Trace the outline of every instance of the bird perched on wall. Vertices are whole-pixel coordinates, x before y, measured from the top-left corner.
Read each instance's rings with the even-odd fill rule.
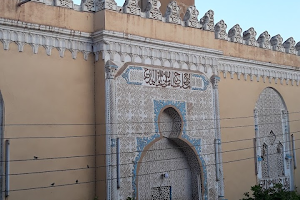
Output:
[[[51,186],[54,186],[55,184],[56,183],[52,183]]]

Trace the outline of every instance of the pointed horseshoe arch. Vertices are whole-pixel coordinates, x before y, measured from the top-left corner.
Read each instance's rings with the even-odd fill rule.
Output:
[[[202,163],[198,155],[196,150],[191,143],[182,137],[183,121],[179,110],[173,106],[166,106],[160,111],[158,119],[158,127],[160,136],[151,142],[144,148],[137,165],[135,184],[136,186],[136,197],[139,199],[153,199],[168,198],[169,196],[175,199],[182,199],[188,197],[193,200],[200,199],[199,195],[203,200],[206,192],[204,180],[203,168]]]

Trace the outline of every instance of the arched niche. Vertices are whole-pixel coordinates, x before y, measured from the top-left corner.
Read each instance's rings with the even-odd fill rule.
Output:
[[[138,163],[136,179],[137,193],[137,199],[167,199],[167,195],[172,196],[172,199],[192,199],[199,200],[199,194],[203,200],[204,189],[203,176],[201,162],[194,147],[188,141],[181,137],[183,124],[184,122],[180,113],[175,107],[167,106],[161,110],[158,119],[158,125],[160,137],[148,144],[144,149]]]
[[[257,175],[258,183],[260,184],[265,188],[273,187],[274,183],[282,183],[287,189],[291,189],[292,183],[292,177],[291,160],[289,158],[291,153],[290,150],[289,139],[290,137],[289,132],[288,113],[286,105],[282,97],[278,91],[271,87],[267,87],[260,94],[255,106],[256,143],[256,150],[258,154],[257,163]]]

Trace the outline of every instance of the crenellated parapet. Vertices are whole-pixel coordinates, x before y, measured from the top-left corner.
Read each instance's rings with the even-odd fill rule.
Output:
[[[138,4],[139,0],[125,0],[125,2],[123,6],[123,12],[128,14],[139,15],[141,14],[141,9]]]
[[[283,48],[284,47],[286,53],[292,54],[296,54],[295,44],[296,44],[294,39],[292,38],[294,37],[292,37],[288,38],[283,44]]]
[[[172,1],[168,4],[167,9],[165,14],[165,18],[166,22],[171,23],[177,24],[181,24],[180,11],[180,7],[178,6],[176,1]]]
[[[117,8],[117,3],[113,0],[82,0],[81,5],[81,9],[82,11],[95,12],[106,9],[112,10],[116,10]]]
[[[253,46],[258,46],[258,44],[256,40],[256,36],[257,34],[253,27],[250,28],[246,31],[243,32],[243,40],[244,40],[246,45]]]
[[[185,24],[185,26],[190,27],[197,28],[201,28],[202,26],[198,20],[199,11],[197,10],[195,6],[189,6],[187,10],[183,20]]]
[[[148,0],[145,12],[146,13],[146,17],[152,19],[158,20],[162,20],[162,14],[160,10],[160,8],[161,4],[159,0]]]
[[[272,48],[272,50],[282,52],[284,52],[283,43],[282,45],[283,39],[280,34],[276,34],[278,35],[273,36],[270,41]]]
[[[262,48],[267,49],[271,49],[270,36],[268,32],[266,31],[261,34],[260,35],[257,40],[259,47]]]
[[[218,22],[215,26],[215,38],[217,39],[228,40],[228,36],[226,31],[227,27],[227,24],[222,20]]]
[[[214,31],[214,11],[210,10],[206,12],[204,16],[200,19],[200,23],[202,26],[203,30],[212,31]]]
[[[226,31],[227,27],[226,23],[222,20],[215,24],[214,23],[214,11],[210,10],[206,12],[200,20],[198,20],[199,12],[195,6],[189,6],[183,18],[181,18],[180,13],[181,8],[175,0],[171,1],[167,6],[165,14],[160,12],[161,2],[158,0],[145,0],[147,6],[141,9],[139,5],[141,0],[125,0],[123,6],[117,6],[116,0],[82,0],[80,5],[73,4],[73,0],[32,0],[33,2],[42,3],[51,6],[57,6],[78,11],[92,12],[96,12],[107,9],[132,15],[136,15],[145,18],[162,21],[162,22],[175,24],[181,26],[194,28],[214,32],[216,39],[247,45],[264,49],[276,51],[300,56],[300,41],[296,45],[296,41],[291,37],[284,42],[282,37],[279,34],[271,37],[267,31],[260,34],[256,39],[257,33],[253,27],[243,32],[239,24],[234,25],[228,32]]]
[[[231,28],[228,33],[229,41],[237,43],[243,43],[243,39],[241,35],[242,31],[241,26],[240,28],[239,24],[237,24]]]

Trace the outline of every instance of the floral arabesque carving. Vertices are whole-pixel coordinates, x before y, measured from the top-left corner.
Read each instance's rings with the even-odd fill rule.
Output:
[[[269,49],[271,49],[270,36],[268,32],[266,31],[265,31],[261,34],[260,35],[257,40],[258,43],[260,48]]]
[[[226,33],[227,25],[223,20],[219,21],[215,26],[215,38],[218,39],[227,40],[228,38],[227,31]]]
[[[117,2],[116,4],[115,0],[82,0],[81,5],[81,9],[84,11],[95,11],[95,12],[106,9],[115,10],[117,9]]]
[[[214,31],[214,11],[212,10],[210,10],[206,12],[204,16],[200,19],[200,23],[202,26],[203,30],[212,31]]]
[[[201,26],[200,22],[198,20],[199,11],[197,10],[195,6],[189,6],[185,14],[183,21],[185,22],[185,26],[190,27],[196,28],[200,28]]]
[[[240,28],[239,24],[237,24],[231,28],[228,33],[228,37],[229,37],[231,42],[242,43],[243,43],[243,39],[241,35],[242,31],[241,26]]]
[[[71,0],[55,0],[55,4],[56,6],[68,8],[73,9],[73,1]]]
[[[283,40],[283,38],[279,35],[281,34],[276,34],[278,35],[273,36],[270,41],[272,48],[272,50],[277,51],[284,52],[284,49],[282,44]]]
[[[162,20],[162,14],[160,10],[160,8],[161,4],[159,0],[148,0],[145,12],[146,13],[146,17],[151,19]]]
[[[136,15],[140,15],[141,11],[141,9],[138,4],[139,0],[125,0],[125,2],[123,6],[123,12],[126,13]]]
[[[257,34],[253,27],[250,28],[246,31],[243,32],[243,39],[245,40],[245,44],[251,46],[258,46],[256,39],[256,36]]]
[[[292,54],[296,54],[295,43],[295,39],[294,41],[293,37],[288,38],[283,44],[284,49],[285,47],[285,52],[288,53]]]
[[[178,6],[176,1],[172,1],[168,4],[165,15],[166,21],[166,22],[171,23],[177,24],[181,24],[180,11],[180,7]]]

